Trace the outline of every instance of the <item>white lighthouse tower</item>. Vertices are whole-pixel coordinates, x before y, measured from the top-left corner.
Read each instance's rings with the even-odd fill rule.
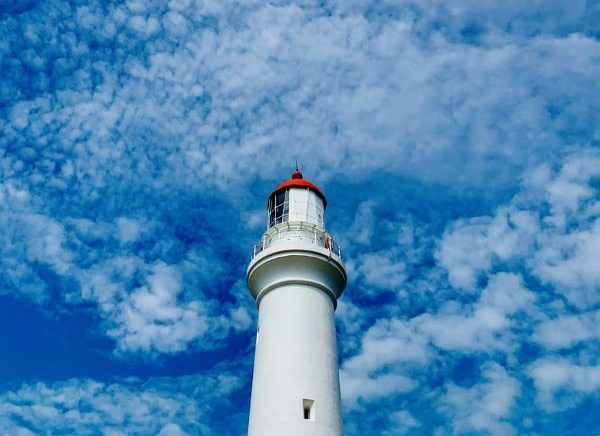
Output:
[[[247,274],[248,287],[259,308],[258,324],[249,423],[248,436],[342,436],[341,405],[334,316],[337,300],[344,290],[347,279],[339,248],[325,229],[324,214],[327,203],[323,192],[315,185],[305,180],[297,168],[291,178],[278,186],[268,198],[268,227],[261,240],[255,247]]]

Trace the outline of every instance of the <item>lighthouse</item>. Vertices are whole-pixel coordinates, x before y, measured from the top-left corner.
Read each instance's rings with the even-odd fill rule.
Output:
[[[267,199],[267,228],[260,241],[254,247],[247,273],[248,288],[258,307],[258,317],[248,436],[342,436],[341,404],[334,315],[338,299],[345,288],[347,277],[340,248],[326,230],[324,217],[327,201],[323,191],[314,184],[306,180],[297,168],[290,179],[278,185]]]

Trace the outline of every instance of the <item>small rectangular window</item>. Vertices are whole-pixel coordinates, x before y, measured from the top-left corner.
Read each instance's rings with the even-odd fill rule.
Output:
[[[314,407],[314,400],[308,399],[303,399],[303,416],[305,420],[309,420],[313,421],[315,420]]]

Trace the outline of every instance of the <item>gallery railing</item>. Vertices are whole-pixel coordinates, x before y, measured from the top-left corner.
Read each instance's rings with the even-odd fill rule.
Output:
[[[307,225],[306,223],[300,223],[289,222],[271,228],[253,248],[252,259],[264,250],[280,242],[312,244],[327,249],[332,253],[342,258],[341,248],[327,232],[316,226]]]

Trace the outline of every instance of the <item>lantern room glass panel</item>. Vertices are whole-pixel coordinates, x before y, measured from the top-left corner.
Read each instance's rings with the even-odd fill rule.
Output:
[[[283,223],[288,222],[289,218],[289,190],[284,190],[270,197],[268,204],[269,218],[269,227],[279,224]]]

